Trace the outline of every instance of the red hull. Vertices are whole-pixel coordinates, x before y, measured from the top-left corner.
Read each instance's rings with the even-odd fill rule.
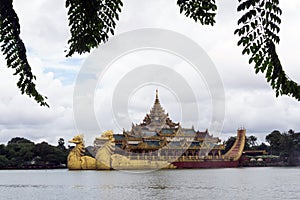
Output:
[[[180,169],[183,168],[233,168],[238,167],[239,163],[239,161],[214,161],[210,160],[212,161],[207,161],[191,162],[187,161],[183,162],[173,162],[172,164],[176,166],[176,167]]]

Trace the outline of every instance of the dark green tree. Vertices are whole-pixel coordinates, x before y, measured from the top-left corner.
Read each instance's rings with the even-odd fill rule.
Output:
[[[263,142],[264,143],[262,143],[256,147],[258,151],[259,150],[267,150],[268,151],[269,146],[267,145]]]
[[[289,161],[291,165],[298,165],[299,167],[300,163],[300,133],[293,133],[292,135],[291,133],[291,138],[293,147],[290,153],[290,157]]]
[[[0,168],[4,168],[8,166],[9,165],[9,161],[6,156],[7,154],[7,150],[5,145],[1,144],[0,147]]]
[[[228,152],[233,145],[236,140],[236,136],[232,137],[234,136],[229,137],[225,142],[224,140],[223,144],[225,145],[224,153]]]
[[[57,147],[62,150],[66,150],[65,143],[64,139],[63,138],[59,138],[58,142],[58,146]]]
[[[247,138],[248,139],[248,143],[250,147],[258,146],[257,145],[257,137],[256,137],[252,135]]]
[[[300,158],[299,160],[300,154],[300,149],[299,145],[300,133],[295,133],[294,131],[290,130],[286,133],[280,133],[279,131],[275,130],[268,135],[266,136],[266,140],[270,145],[269,149],[269,153],[276,155],[278,155],[283,159],[288,161],[290,165],[300,164]]]
[[[281,144],[282,138],[282,134],[277,130],[275,130],[270,133],[270,134],[266,136],[266,140],[270,145],[270,153],[275,155],[279,155],[281,150],[282,150],[282,146]]]
[[[14,137],[16,138],[12,138],[8,143],[8,145],[15,144],[24,144],[22,143],[29,144],[35,144],[33,142],[25,138],[19,137]]]
[[[0,153],[0,168],[4,168],[8,167],[9,163],[9,161],[6,157],[5,155],[1,155]]]
[[[40,161],[44,164],[42,165],[47,165],[51,164],[53,165],[66,164],[67,160],[67,156],[68,152],[66,151],[64,151],[54,146],[50,145],[46,142],[41,142],[43,143],[36,144],[33,150],[35,156],[40,158]]]
[[[9,166],[11,167],[15,167],[19,168],[23,167],[26,162],[32,160],[34,155],[33,152],[34,144],[33,142],[29,140],[24,138],[16,137],[17,138],[12,138],[8,143],[6,147],[7,152],[6,157],[9,161]]]
[[[0,147],[0,155],[6,155],[7,151],[6,146],[3,144],[1,144]]]
[[[54,167],[61,166],[61,164],[67,164],[67,158],[69,150],[64,147],[64,140],[61,138],[59,141],[61,146],[52,146],[45,142],[35,144],[31,141],[25,138],[15,137],[10,140],[7,145],[0,145],[0,168],[8,168],[6,167],[15,168],[26,168],[29,166],[34,165],[40,167],[45,167],[49,168]]]

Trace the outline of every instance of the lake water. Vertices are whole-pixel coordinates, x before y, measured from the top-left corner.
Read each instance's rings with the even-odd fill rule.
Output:
[[[101,200],[116,199],[176,199],[217,199],[221,200],[238,199],[281,199],[289,199],[300,200],[300,167],[297,168],[245,168],[223,169],[172,170],[162,170],[149,172],[145,171],[79,171],[57,170],[0,170],[0,199],[26,200],[37,199],[47,200],[48,199],[97,199]]]

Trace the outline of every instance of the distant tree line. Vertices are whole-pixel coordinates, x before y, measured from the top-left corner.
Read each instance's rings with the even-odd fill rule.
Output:
[[[300,133],[295,133],[292,129],[287,132],[281,133],[277,130],[274,130],[273,132],[266,136],[266,140],[270,145],[270,147],[268,151],[269,153],[274,155],[278,155],[282,158],[284,158],[288,160],[289,164],[294,165],[300,165]]]
[[[265,150],[269,153],[267,154],[273,155],[280,156],[280,159],[283,160],[287,161],[290,165],[299,165],[300,163],[300,133],[296,133],[292,130],[289,130],[286,134],[286,132],[281,133],[280,131],[276,130],[275,130],[268,134],[265,139],[268,144],[268,145],[264,142],[260,144],[257,143],[257,137],[253,136],[253,135],[246,137],[246,141],[244,150]],[[233,145],[236,139],[236,137],[229,137],[228,140],[224,141],[225,148],[224,152],[227,152]]]
[[[51,168],[66,167],[67,161],[67,156],[70,150],[66,148],[64,144],[64,139],[60,138],[58,141],[58,145],[56,146],[51,145],[46,142],[37,143],[37,144],[27,139],[19,137],[15,137],[8,142],[7,145],[1,144],[0,147],[0,168],[4,168],[6,169],[13,168],[11,169],[20,168]]]
[[[47,143],[48,142],[35,143],[25,138],[15,137],[10,140],[6,145],[0,143],[0,169],[44,168],[53,168],[66,167],[67,163],[67,157],[69,152],[73,147],[69,146],[66,149],[63,137],[59,139],[56,147]],[[275,130],[266,136],[266,141],[268,144],[265,143],[257,144],[257,137],[251,135],[246,137],[245,150],[265,150],[269,153],[267,154],[280,156],[281,160],[286,160],[291,165],[300,165],[300,133],[296,133],[292,130],[282,133],[277,130]],[[237,137],[230,137],[222,143],[225,145],[225,149],[223,153],[226,153],[233,145]]]

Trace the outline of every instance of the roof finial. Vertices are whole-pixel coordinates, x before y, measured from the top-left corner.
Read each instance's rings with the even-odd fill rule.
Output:
[[[155,103],[159,103],[158,93],[158,89],[156,89],[156,94]]]

